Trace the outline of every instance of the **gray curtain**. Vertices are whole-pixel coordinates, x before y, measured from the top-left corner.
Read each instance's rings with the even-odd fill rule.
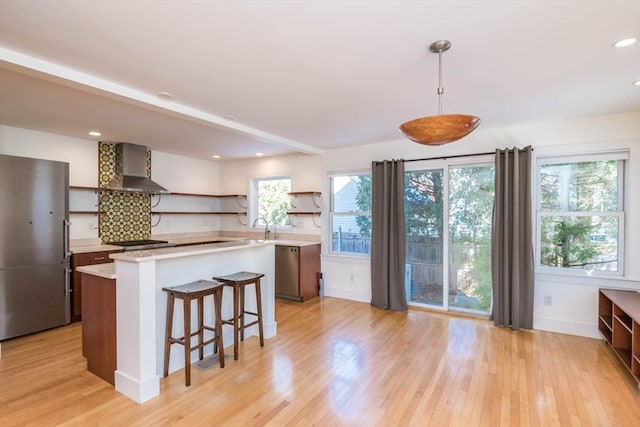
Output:
[[[493,216],[491,245],[492,253],[493,308],[492,315],[495,325],[510,327],[515,330],[521,329],[531,329],[533,325],[534,270],[532,232],[531,174],[532,154],[533,150],[530,146],[523,149],[496,150],[495,159],[495,196]]]
[[[406,242],[406,237],[404,207],[404,161],[400,160],[385,161],[372,163],[372,206],[371,269],[372,299],[371,304],[381,309],[396,310],[407,310],[404,281]]]

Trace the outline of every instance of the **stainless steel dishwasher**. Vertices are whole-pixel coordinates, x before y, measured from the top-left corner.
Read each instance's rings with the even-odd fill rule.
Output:
[[[300,300],[299,289],[299,266],[298,247],[292,246],[285,246],[275,245],[275,293],[277,297]]]

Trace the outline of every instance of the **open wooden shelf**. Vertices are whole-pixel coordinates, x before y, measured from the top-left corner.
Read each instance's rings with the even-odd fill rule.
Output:
[[[158,224],[162,215],[233,215],[237,216],[240,223],[246,225],[240,218],[247,215],[247,196],[239,194],[227,194],[219,195],[177,192],[172,192],[167,194],[158,195],[158,200],[156,204],[152,205],[152,209],[159,207],[160,203],[162,197],[192,197],[212,199],[236,199],[237,206],[227,206],[226,208],[222,206],[211,206],[211,210],[201,210],[208,208],[205,206],[191,206],[192,210],[176,211],[178,210],[152,210],[151,215],[158,217]],[[228,210],[218,210],[220,209],[230,209]],[[234,210],[238,208],[242,210]]]
[[[316,223],[315,217],[321,215],[321,205],[320,201],[321,197],[321,192],[315,191],[302,191],[298,192],[289,192],[292,210],[288,211],[287,215],[291,216],[302,215],[311,215],[314,221],[314,225],[320,228],[321,224]],[[292,226],[296,226],[294,222],[290,221]]]
[[[233,212],[229,212],[225,211],[223,212],[201,211],[152,211],[151,214],[154,215],[162,215],[166,214],[185,215],[193,214],[200,215],[206,215],[208,214],[213,215],[245,215],[248,213],[243,211]]]
[[[106,213],[102,211],[79,211],[73,210],[75,211],[69,211],[69,214],[82,214],[103,215]]]
[[[96,187],[76,186],[69,186],[69,189],[76,190],[98,191],[109,191],[108,189],[104,188]]]
[[[640,293],[632,291],[605,289],[599,289],[599,299],[598,326],[606,341],[612,348],[614,352],[636,381],[640,389]]]
[[[248,197],[246,195],[236,194],[213,195],[207,194],[188,193],[176,192],[171,192],[167,194],[164,195],[169,196],[179,196],[196,197],[219,198],[244,198]]]
[[[302,192],[289,192],[288,195],[293,196],[305,196],[303,195],[312,196],[320,196],[321,194],[321,192],[315,191],[304,191]]]

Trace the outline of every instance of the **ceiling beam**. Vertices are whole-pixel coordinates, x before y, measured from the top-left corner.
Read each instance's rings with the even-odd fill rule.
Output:
[[[54,63],[8,49],[0,47],[0,67],[7,68],[34,77],[76,88],[83,91],[120,100],[124,102],[173,116],[232,132],[242,134],[259,141],[285,147],[301,153],[310,154],[321,154],[322,150],[305,144],[273,134],[200,110],[177,103],[173,101],[160,98],[156,94],[151,94],[85,73]]]

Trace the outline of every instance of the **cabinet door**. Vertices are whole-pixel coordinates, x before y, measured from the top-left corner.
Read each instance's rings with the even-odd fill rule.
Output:
[[[300,283],[299,288],[300,295],[300,300],[304,301],[319,295],[319,285],[318,276],[321,270],[321,263],[320,258],[321,244],[305,246],[299,247],[299,279]]]
[[[107,263],[112,262],[108,254],[122,252],[121,250],[114,250],[110,251],[104,251],[72,254],[72,266],[73,272],[71,284],[72,293],[71,316],[73,321],[81,320],[81,301],[82,297],[81,274],[76,269],[76,267],[88,265]]]

